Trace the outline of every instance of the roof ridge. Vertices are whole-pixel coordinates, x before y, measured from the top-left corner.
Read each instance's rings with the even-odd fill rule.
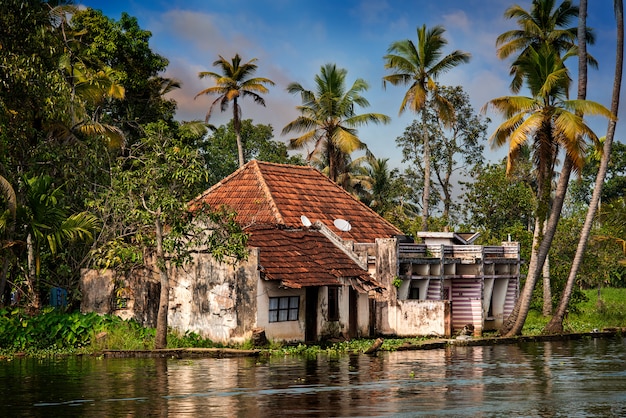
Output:
[[[334,185],[345,194],[364,208],[374,214],[390,227],[399,231],[401,230],[375,211],[367,205],[358,199],[353,195],[336,182],[331,179],[319,170],[316,168],[311,166],[312,169],[319,172],[325,180],[333,184]]]
[[[257,175],[258,180],[262,191],[267,197],[271,212],[272,212],[276,219],[278,224],[285,224],[284,219],[274,200],[273,196],[269,187],[265,179],[262,171],[257,160],[252,160],[250,163]]]
[[[196,197],[191,200],[189,204],[190,206],[194,203],[200,201],[204,197],[209,194],[214,190],[220,187],[231,179],[237,175],[242,171],[247,168],[248,164],[247,163],[237,169],[236,170],[205,190]]]

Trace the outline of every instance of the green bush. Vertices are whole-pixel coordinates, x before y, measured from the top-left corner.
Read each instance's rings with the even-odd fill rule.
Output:
[[[0,309],[0,350],[7,354],[18,352],[35,353],[71,353],[80,350],[84,352],[97,352],[110,349],[117,350],[145,350],[154,348],[155,329],[144,327],[134,320],[124,320],[114,315],[100,315],[93,313],[68,312],[53,308],[46,308],[37,315],[30,315],[21,309]],[[212,347],[216,346],[211,340],[205,339],[192,332],[180,333],[172,330],[168,335],[168,348],[195,347]]]
[[[168,348],[211,348],[217,346],[211,340],[203,338],[196,333],[188,331],[183,334],[177,331],[171,331],[168,335]]]
[[[46,307],[39,315],[32,316],[20,309],[6,309],[0,310],[0,348],[16,350],[37,349],[57,349],[80,348],[89,344],[93,331],[103,329],[107,324],[115,321],[114,317],[103,317],[96,314],[67,313],[61,310]]]

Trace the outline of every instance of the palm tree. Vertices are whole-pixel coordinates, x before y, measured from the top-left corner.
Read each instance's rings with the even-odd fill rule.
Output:
[[[287,88],[287,92],[301,95],[302,105],[297,107],[301,115],[285,126],[282,131],[283,136],[292,132],[302,133],[300,137],[291,138],[289,142],[291,149],[299,149],[305,147],[308,143],[313,143],[313,149],[307,156],[308,161],[315,158],[327,161],[329,169],[327,174],[331,180],[337,181],[338,177],[347,170],[346,163],[350,154],[355,151],[366,149],[366,145],[357,136],[357,127],[371,123],[389,123],[390,117],[377,113],[356,114],[355,106],[368,107],[370,103],[360,94],[369,88],[366,81],[359,78],[346,90],[346,82],[347,70],[337,68],[335,64],[329,64],[321,67],[321,73],[315,76],[315,91],[308,90],[298,83],[291,83]]]
[[[506,58],[515,51],[521,53],[512,64],[511,73],[514,77],[511,86],[514,93],[518,92],[523,82],[533,78],[533,63],[529,56],[531,52],[551,50],[558,60],[576,55],[578,48],[575,43],[577,31],[576,27],[566,27],[573,18],[578,15],[578,9],[572,6],[571,1],[565,0],[555,11],[555,0],[533,0],[530,13],[517,6],[510,7],[504,15],[508,18],[516,18],[519,29],[503,33],[497,40],[499,58]],[[529,266],[528,283],[536,283],[532,277],[539,274],[546,259],[559,219],[571,171],[574,164],[569,154],[566,154],[554,198],[550,206],[547,198],[549,193],[544,184],[543,199],[538,201],[539,212],[547,216],[548,207],[552,212],[546,222],[540,222],[537,217]],[[520,330],[518,318],[521,299],[519,298],[515,308],[500,330],[501,334],[508,334],[514,325]],[[585,39],[581,47],[586,53],[586,44],[594,42],[591,31],[584,27]],[[595,60],[585,54],[584,62],[596,66]],[[530,83],[531,94],[536,95],[542,83],[540,82],[533,91]],[[543,181],[547,181],[547,173],[543,172]],[[579,93],[579,99],[585,99]],[[551,56],[544,52],[545,57]]]
[[[426,122],[427,114],[425,105],[429,96],[433,99],[439,117],[445,124],[455,119],[452,105],[438,93],[437,78],[449,70],[461,64],[469,61],[471,54],[457,50],[441,58],[443,48],[448,42],[443,36],[445,29],[439,25],[427,30],[426,25],[417,28],[417,45],[409,39],[395,42],[391,44],[385,56],[385,68],[393,73],[383,77],[383,87],[388,83],[395,85],[410,85],[400,105],[399,115],[403,113],[407,108],[416,113],[421,112],[422,122]],[[422,230],[427,230],[429,211],[430,185],[430,149],[428,132],[424,129],[423,136],[424,178],[424,186],[422,198]]]
[[[219,96],[212,102],[204,122],[208,123],[213,108],[219,103],[222,113],[227,109],[231,101],[233,105],[233,121],[237,142],[239,163],[240,167],[245,164],[243,148],[240,134],[242,113],[238,98],[249,96],[258,104],[265,106],[265,101],[261,95],[269,92],[267,86],[273,86],[274,82],[267,78],[258,77],[254,78],[249,78],[257,70],[256,57],[243,64],[241,58],[237,53],[230,63],[220,55],[213,65],[221,68],[222,74],[206,71],[198,73],[201,79],[207,77],[215,80],[216,86],[205,89],[196,94],[195,98],[201,95],[215,95]]]
[[[0,175],[0,194],[7,203],[7,207],[5,211],[0,214],[0,237],[4,236],[7,239],[0,239],[0,254],[2,254],[2,264],[0,274],[0,306],[3,306],[3,299],[6,282],[11,259],[7,253],[9,248],[15,244],[13,235],[15,228],[17,201],[15,190],[6,178]]]
[[[544,329],[544,333],[552,333],[563,332],[563,320],[570,300],[573,287],[588,241],[593,221],[599,204],[602,188],[608,167],[615,130],[616,120],[610,119],[599,168],[592,197],[581,233],[580,238],[564,290],[556,312]],[[623,66],[624,33],[623,0],[614,0],[614,7],[617,26],[617,38],[616,63],[612,98],[611,111],[615,116],[618,112]],[[581,23],[579,27],[579,37],[583,32],[581,28],[585,23],[587,0],[581,0]]]
[[[585,100],[568,100],[569,75],[558,53],[545,44],[537,51],[531,46],[525,56],[517,61],[520,66],[533,97],[511,96],[501,97],[489,101],[485,107],[490,105],[507,118],[496,130],[491,138],[492,144],[497,147],[509,142],[507,172],[510,173],[523,146],[529,141],[533,140],[534,161],[537,171],[537,203],[532,257],[524,290],[516,307],[517,312],[513,326],[502,330],[507,335],[514,335],[520,332],[529,310],[533,290],[540,270],[550,245],[552,236],[543,236],[543,226],[547,219],[546,231],[557,225],[561,206],[566,190],[566,182],[560,181],[555,196],[555,203],[550,214],[549,207],[552,175],[557,155],[560,148],[565,150],[567,157],[564,165],[579,171],[584,163],[585,138],[597,143],[598,139],[594,132],[583,122],[582,114],[601,115],[611,119],[612,115],[610,111],[597,103]],[[543,258],[535,256],[535,250],[538,254],[543,254]]]
[[[24,179],[26,190],[26,204],[18,207],[18,223],[25,226],[28,267],[26,274],[26,282],[31,298],[33,308],[38,309],[41,305],[37,284],[41,269],[41,251],[46,247],[53,256],[67,242],[93,240],[93,233],[99,222],[98,218],[87,212],[69,214],[68,209],[63,206],[64,195],[60,188],[53,188],[51,176],[44,175]]]
[[[520,29],[508,31],[500,35],[496,40],[497,54],[500,59],[505,59],[514,53],[519,53],[518,59],[525,57],[531,48],[537,50],[543,45],[547,45],[560,55],[569,51],[573,55],[577,55],[578,47],[575,42],[577,38],[577,26],[568,27],[571,21],[577,18],[580,8],[573,6],[571,0],[564,0],[555,10],[555,0],[533,0],[530,11],[526,11],[518,5],[512,6],[505,11],[504,16],[509,19],[516,19]],[[524,75],[515,61],[510,72],[513,77],[511,84],[511,90],[517,94],[523,85]],[[585,27],[585,35],[586,43],[594,44],[594,37],[591,29]],[[597,67],[597,61],[587,54],[587,62],[594,67]]]
[[[56,120],[50,121],[48,128],[52,136],[62,140],[69,139],[76,139],[77,134],[89,136],[96,135],[103,137],[107,141],[110,148],[119,148],[124,144],[125,138],[121,129],[115,126],[101,122],[102,103],[109,99],[125,99],[125,88],[119,83],[120,73],[108,66],[88,60],[83,60],[82,55],[83,43],[80,38],[84,32],[72,28],[67,19],[78,12],[78,8],[70,4],[62,4],[50,7],[50,20],[58,23],[56,29],[60,34],[64,47],[64,51],[59,60],[59,69],[66,81],[70,90],[70,98],[66,114],[68,121]]]

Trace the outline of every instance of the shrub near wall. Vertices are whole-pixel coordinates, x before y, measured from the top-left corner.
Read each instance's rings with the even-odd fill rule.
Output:
[[[0,348],[7,350],[38,350],[55,349],[62,350],[82,348],[90,344],[95,335],[115,323],[120,323],[124,321],[117,316],[101,316],[95,313],[83,314],[77,312],[69,313],[53,308],[46,308],[38,315],[32,316],[19,309],[0,309]]]

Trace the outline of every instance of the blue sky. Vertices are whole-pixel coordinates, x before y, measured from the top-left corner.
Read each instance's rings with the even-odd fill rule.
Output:
[[[152,33],[151,48],[171,61],[165,76],[180,80],[183,87],[171,95],[178,103],[177,118],[181,120],[203,120],[212,99],[206,96],[194,98],[197,92],[211,85],[210,80],[197,78],[200,71],[220,71],[211,65],[220,55],[229,60],[238,52],[245,61],[258,58],[256,76],[271,78],[276,84],[265,97],[266,108],[246,99],[242,103],[243,117],[258,123],[273,125],[276,140],[287,141],[281,134],[282,128],[297,117],[296,106],[300,104],[299,97],[288,94],[285,89],[290,82],[297,82],[313,90],[313,80],[323,64],[332,63],[348,71],[347,84],[351,85],[357,77],[365,79],[371,87],[364,94],[370,103],[370,107],[357,109],[359,113],[373,112],[387,114],[393,119],[389,125],[369,125],[359,129],[360,138],[378,158],[388,158],[393,166],[401,166],[401,153],[394,141],[417,116],[410,113],[397,114],[406,88],[390,86],[383,90],[382,77],[386,74],[383,57],[392,42],[408,38],[417,41],[416,27],[423,25],[444,25],[448,46],[445,53],[458,49],[471,53],[473,59],[446,74],[438,81],[449,86],[461,85],[469,95],[476,113],[490,99],[510,94],[509,62],[500,61],[496,56],[495,40],[498,35],[515,27],[515,22],[503,18],[504,11],[515,2],[528,10],[531,1],[485,0],[415,0],[411,2],[395,0],[319,0],[314,2],[285,0],[184,0],[138,0],[120,1],[76,0],[80,4],[97,9],[117,21],[124,11],[138,19],[140,27]],[[600,63],[599,70],[589,69],[588,99],[610,106],[615,58],[615,23],[611,0],[593,0],[589,2],[588,25],[595,30],[596,42],[588,50]],[[214,113],[210,122],[217,126],[226,123],[232,115],[232,109],[222,114]],[[589,123],[600,137],[606,133],[606,120],[590,119]],[[505,149],[493,150],[486,144],[486,158],[494,160],[507,154]],[[492,133],[499,118],[489,111],[486,116],[494,119],[487,135]],[[623,125],[618,124],[616,139],[624,141]],[[576,61],[570,61],[572,77],[576,77]]]

